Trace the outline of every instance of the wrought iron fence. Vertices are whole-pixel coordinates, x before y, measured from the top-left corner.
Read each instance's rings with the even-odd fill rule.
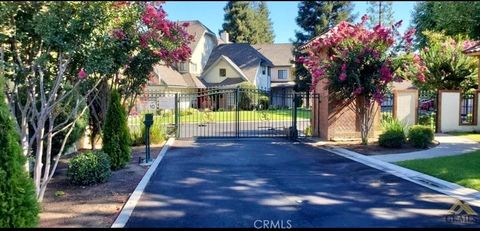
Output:
[[[437,100],[438,95],[437,91],[433,90],[428,91],[424,90],[420,90],[419,92],[418,103],[418,109],[417,113],[418,119],[418,124],[430,126],[435,132],[436,130],[436,126],[438,106],[438,98]]]

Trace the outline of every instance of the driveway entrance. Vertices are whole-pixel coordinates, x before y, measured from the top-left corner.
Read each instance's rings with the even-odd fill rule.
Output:
[[[152,177],[125,227],[247,227],[254,228],[274,226],[278,228],[299,227],[434,227],[473,226],[466,224],[456,224],[448,223],[445,217],[456,200],[447,196],[392,175],[339,156],[329,152],[300,143],[293,143],[285,139],[260,139],[220,140],[205,139],[201,140],[177,140],[169,150]],[[473,210],[480,212],[480,208],[472,206]]]

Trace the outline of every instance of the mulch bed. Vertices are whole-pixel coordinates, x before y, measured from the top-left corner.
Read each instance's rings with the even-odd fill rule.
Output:
[[[373,155],[396,154],[412,152],[420,151],[427,150],[413,147],[412,145],[408,143],[403,145],[402,148],[386,148],[378,145],[378,141],[371,142],[367,145],[363,145],[358,142],[352,142],[339,142],[338,143],[334,142],[330,145],[341,147],[361,154],[370,156]],[[433,141],[433,142],[427,149],[433,148],[439,144],[437,141]]]
[[[121,209],[148,169],[149,168],[138,165],[139,157],[145,158],[145,150],[144,146],[132,147],[132,161],[123,169],[113,172],[109,180],[105,183],[88,186],[77,186],[70,183],[66,175],[69,160],[77,154],[74,154],[62,157],[59,163],[54,177],[48,185],[42,205],[42,211],[40,215],[40,227],[98,227],[103,228],[110,227],[118,215]],[[156,146],[151,148],[151,155],[155,159],[163,146]],[[57,192],[64,192],[64,195],[55,195]]]

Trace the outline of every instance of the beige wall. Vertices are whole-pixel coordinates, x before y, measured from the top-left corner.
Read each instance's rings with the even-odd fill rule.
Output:
[[[211,83],[219,83],[223,81],[227,78],[242,78],[240,73],[231,66],[228,62],[223,59],[222,59],[206,73],[204,74],[203,78],[206,82]],[[219,74],[219,70],[222,68],[226,69],[226,77],[220,77]]]
[[[403,125],[410,126],[416,124],[418,101],[418,90],[400,90],[394,92],[394,97],[395,103],[393,104],[395,108],[394,109],[395,118],[399,120]]]
[[[205,34],[205,35],[201,37],[197,45],[193,51],[191,57],[190,62],[196,64],[196,70],[193,70],[193,66],[194,65],[190,64],[190,73],[196,74],[200,75],[202,73],[203,69],[203,68],[206,64],[211,53],[216,44],[215,39],[210,36]]]
[[[479,117],[479,111],[477,106],[476,117],[477,115],[477,125],[459,125],[460,121],[460,92],[449,91],[445,92],[441,92],[439,100],[440,104],[439,111],[439,116],[440,132],[465,131],[480,130],[480,126],[478,125]],[[479,98],[477,92],[477,105]]]
[[[271,80],[274,81],[283,81],[287,82],[288,81],[293,80],[293,67],[289,66],[276,66],[271,69]],[[278,79],[278,70],[287,70],[288,75],[287,78],[288,79]]]

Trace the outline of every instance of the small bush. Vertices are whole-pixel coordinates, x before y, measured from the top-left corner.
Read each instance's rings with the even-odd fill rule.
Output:
[[[197,112],[198,111],[194,108],[186,108],[188,109],[184,109],[180,110],[180,116],[184,116],[191,115]]]
[[[150,127],[150,144],[160,144],[164,141],[166,140],[166,135],[165,130],[161,124],[155,124]],[[145,131],[145,127],[143,124],[141,128],[142,140],[142,144],[145,144],[146,135]]]
[[[311,126],[307,126],[304,131],[305,135],[308,136],[312,136],[312,130]]]
[[[71,182],[77,185],[89,185],[97,183],[102,183],[107,181],[111,174],[110,167],[110,159],[108,155],[101,151],[96,151],[94,152],[87,152],[79,155],[75,157],[69,162],[67,174]]]
[[[420,148],[427,148],[429,144],[433,141],[434,136],[434,132],[433,131],[430,127],[422,125],[413,125],[409,130],[408,135],[408,139],[411,144],[415,147]]]
[[[263,95],[261,96],[260,96],[258,100],[259,100],[259,105],[261,109],[268,109],[270,104],[270,100],[268,96]]]
[[[144,140],[142,131],[141,127],[140,129],[136,128],[137,129],[130,129],[130,137],[132,145],[135,146],[144,145]]]
[[[379,136],[379,140],[378,141],[380,146],[390,148],[400,148],[406,141],[405,130],[403,125],[397,120],[390,117],[386,117],[382,122],[382,126],[384,130],[384,133]]]

